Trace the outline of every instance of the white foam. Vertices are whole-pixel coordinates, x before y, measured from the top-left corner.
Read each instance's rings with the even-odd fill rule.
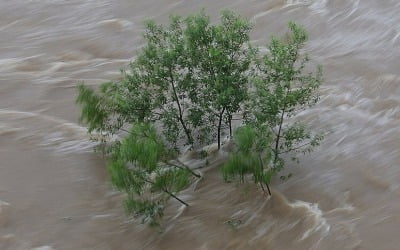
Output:
[[[330,229],[330,225],[328,224],[326,220],[323,216],[323,212],[322,211],[319,207],[317,203],[310,203],[302,201],[297,201],[289,205],[294,208],[306,208],[308,213],[308,217],[313,219],[315,222],[313,226],[306,231],[304,233],[300,240],[301,241],[307,238],[311,235],[319,231],[322,231],[323,236],[326,236]]]
[[[15,133],[13,132],[24,131],[30,133],[18,138],[37,138],[39,146],[50,148],[59,153],[86,152],[90,152],[96,144],[96,142],[88,139],[86,128],[82,127],[77,124],[58,118],[38,113],[4,109],[0,109],[0,117],[4,116],[7,123],[3,124],[0,124],[0,134]],[[42,127],[38,131],[34,131],[37,127],[33,128],[29,127],[31,123],[24,121],[22,124],[19,119],[30,119],[42,121],[46,121],[46,125]],[[25,126],[17,129],[14,127],[18,124],[19,125],[23,124]]]
[[[133,23],[128,20],[122,19],[107,19],[109,20],[104,20],[99,22],[98,24],[101,26],[114,30],[122,30],[131,27]]]
[[[49,246],[39,246],[41,247],[31,248],[31,250],[55,250],[53,247]]]
[[[112,217],[112,214],[98,214],[100,215],[95,215],[90,218],[94,219],[106,219]]]
[[[0,201],[0,225],[5,224],[7,221],[8,217],[8,213],[10,205],[10,204],[1,200]]]

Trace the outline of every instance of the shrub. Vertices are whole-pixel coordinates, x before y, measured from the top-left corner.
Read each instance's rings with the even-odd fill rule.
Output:
[[[322,79],[322,68],[318,66],[315,73],[304,73],[306,64],[309,60],[308,55],[300,53],[308,37],[304,29],[292,22],[288,24],[291,33],[287,34],[286,39],[282,41],[273,37],[268,46],[268,52],[256,61],[256,68],[254,72],[254,89],[251,93],[244,116],[246,126],[237,132],[235,142],[237,146],[237,150],[223,167],[223,171],[226,177],[238,175],[242,176],[241,170],[237,169],[239,164],[246,169],[245,173],[251,173],[254,177],[254,182],[267,185],[270,196],[268,184],[273,176],[283,170],[285,163],[282,156],[289,153],[304,152],[311,152],[313,148],[318,145],[323,138],[322,134],[314,134],[303,124],[295,119],[298,112],[317,103],[319,99],[318,89]],[[281,179],[289,178],[291,174],[281,177]],[[292,159],[298,161],[296,155],[292,155]],[[236,161],[240,157],[241,165]],[[247,148],[252,148],[250,154]]]

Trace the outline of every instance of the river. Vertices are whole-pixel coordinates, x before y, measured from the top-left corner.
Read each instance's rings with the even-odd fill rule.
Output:
[[[400,2],[396,0],[285,0],[222,0],[218,1],[170,0],[1,0],[0,5],[0,249],[102,249],[371,249],[399,249],[400,241],[397,231],[400,227],[400,59]],[[143,21],[149,18],[165,24],[170,14],[188,15],[203,8],[216,20],[221,9],[231,9],[250,19],[255,24],[251,37],[255,44],[264,45],[272,35],[282,36],[287,30],[287,24],[291,19],[304,26],[310,35],[305,49],[312,59],[312,64],[321,64],[324,68],[324,82],[321,88],[321,100],[319,104],[301,113],[300,117],[314,128],[327,134],[321,146],[311,154],[300,158],[300,164],[287,166],[295,176],[285,182],[275,180],[272,184],[274,196],[267,201],[252,186],[242,187],[222,183],[218,169],[207,171],[195,190],[187,190],[181,195],[193,205],[182,212],[177,203],[171,202],[161,231],[150,230],[126,217],[120,203],[122,197],[109,185],[103,157],[94,153],[85,129],[78,121],[79,109],[74,103],[77,83],[82,82],[93,86],[119,77],[119,69],[125,67],[142,44]]]

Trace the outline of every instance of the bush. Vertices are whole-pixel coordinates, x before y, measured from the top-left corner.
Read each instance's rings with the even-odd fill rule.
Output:
[[[243,183],[249,175],[265,191],[265,186],[271,195],[269,185],[271,178],[279,173],[284,167],[283,154],[298,151],[309,152],[323,137],[310,133],[302,123],[287,120],[295,116],[296,112],[316,103],[318,99],[317,90],[321,81],[321,71],[319,66],[316,73],[303,74],[308,57],[300,52],[307,38],[305,31],[293,23],[288,24],[291,31],[284,42],[273,37],[268,47],[269,52],[262,56],[249,45],[249,33],[251,29],[249,22],[228,10],[221,14],[220,24],[211,24],[209,18],[202,12],[184,19],[177,16],[171,17],[167,28],[148,20],[144,37],[146,43],[128,69],[123,71],[119,80],[102,84],[97,92],[83,84],[78,87],[77,103],[81,105],[81,120],[87,124],[89,133],[94,134],[93,139],[100,142],[99,147],[108,158],[108,168],[113,186],[126,193],[125,207],[129,213],[153,225],[157,225],[162,217],[165,205],[171,197],[186,206],[190,205],[178,197],[179,192],[186,188],[194,178],[201,178],[199,174],[178,160],[184,146],[188,146],[193,150],[201,149],[206,144],[216,142],[220,149],[222,132],[228,130],[232,137],[232,115],[243,113],[245,124],[235,132],[233,138],[236,149],[221,169],[226,181],[237,178]]]
[[[189,205],[177,197],[178,192],[190,184],[190,176],[201,177],[188,167],[176,160],[184,145],[189,145],[193,149],[200,148],[206,144],[216,141],[220,147],[223,128],[231,125],[232,115],[238,111],[242,102],[246,99],[247,75],[253,51],[248,43],[251,26],[248,22],[232,12],[226,11],[222,13],[220,23],[212,25],[208,17],[202,12],[184,19],[177,16],[171,17],[169,26],[165,27],[148,20],[144,35],[145,45],[127,71],[122,71],[122,77],[117,81],[102,84],[98,92],[83,85],[79,85],[77,101],[82,107],[81,120],[88,125],[89,132],[102,135],[94,138],[100,141],[101,150],[111,158],[108,167],[112,182],[117,188],[127,194],[126,206],[129,213],[142,217],[146,221],[156,224],[161,215],[166,201],[171,197],[186,205]],[[109,142],[116,134],[121,134],[122,130],[126,137]],[[154,127],[162,127],[157,131]]]
[[[307,55],[303,55],[301,51],[307,39],[307,35],[304,29],[291,22],[289,26],[291,33],[287,35],[284,42],[273,37],[268,46],[268,53],[256,60],[256,68],[253,74],[254,84],[244,115],[246,126],[238,131],[234,140],[237,146],[237,150],[223,167],[223,172],[226,177],[238,175],[243,179],[242,174],[237,167],[238,163],[236,159],[240,158],[241,165],[245,166],[246,172],[254,176],[254,181],[263,187],[263,183],[267,186],[270,196],[269,184],[271,177],[283,170],[285,163],[282,157],[286,153],[311,152],[313,148],[318,145],[323,138],[322,134],[312,134],[302,122],[294,121],[298,112],[317,103],[319,99],[317,90],[321,82],[322,70],[319,65],[315,73],[304,73],[305,66],[309,59]],[[291,175],[281,176],[281,179],[288,179]],[[292,155],[292,159],[298,161],[296,155]],[[248,153],[250,147],[252,152]]]

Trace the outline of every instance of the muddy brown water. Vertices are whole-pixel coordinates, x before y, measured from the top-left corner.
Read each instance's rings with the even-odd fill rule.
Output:
[[[0,4],[0,249],[267,249],[399,249],[400,207],[400,17],[400,2],[393,0],[374,1],[312,0],[233,0],[207,1],[113,0],[2,0]],[[323,64],[325,82],[321,88],[322,97],[320,104],[300,114],[303,120],[328,134],[322,145],[309,156],[302,157],[299,165],[288,165],[294,177],[286,182],[274,181],[274,197],[266,201],[254,187],[223,183],[217,169],[206,170],[204,180],[180,195],[193,205],[183,211],[175,201],[169,204],[162,232],[151,231],[126,217],[120,204],[121,197],[109,185],[103,159],[92,151],[93,144],[89,141],[84,128],[77,121],[78,109],[74,104],[76,83],[83,81],[94,86],[119,76],[119,69],[127,65],[141,43],[142,21],[151,18],[164,24],[170,14],[188,14],[203,8],[215,19],[221,9],[230,8],[252,20],[255,28],[251,35],[254,43],[263,44],[273,35],[283,35],[289,20],[293,20],[305,26],[311,36],[306,48],[314,64]],[[215,158],[214,165],[222,160],[223,155]]]

